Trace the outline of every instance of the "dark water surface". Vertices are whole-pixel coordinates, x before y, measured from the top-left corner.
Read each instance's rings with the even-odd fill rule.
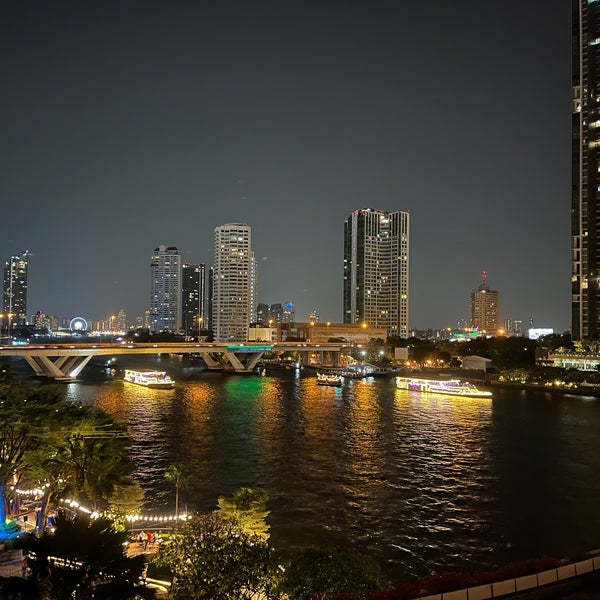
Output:
[[[80,382],[65,384],[67,398],[96,404],[128,424],[135,440],[133,451],[139,479],[145,491],[145,513],[173,513],[174,491],[163,475],[171,462],[187,463],[192,473],[189,488],[181,493],[181,503],[191,510],[212,511],[219,495],[229,495],[242,486],[262,487],[270,494],[271,541],[276,545],[349,545],[368,552],[380,560],[393,579],[400,580],[438,570],[488,567],[542,555],[565,556],[600,546],[600,400],[518,391],[495,391],[493,400],[427,396],[395,388],[393,380],[348,381],[342,388],[318,386],[314,376],[285,373],[266,376],[238,376],[206,372],[200,364],[170,355],[156,359],[136,356],[119,358],[120,368],[159,366],[178,382],[173,390],[150,390],[121,382],[119,372],[110,377],[98,364],[86,366]]]

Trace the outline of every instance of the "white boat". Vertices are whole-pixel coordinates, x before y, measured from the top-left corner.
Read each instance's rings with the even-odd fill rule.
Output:
[[[479,397],[483,398],[492,396],[492,392],[479,390],[474,384],[465,381],[455,380],[436,380],[407,377],[396,377],[396,386],[400,389],[430,393],[458,396],[467,397]]]
[[[162,371],[140,370],[142,371],[132,370],[125,370],[124,381],[151,388],[169,389],[174,386],[174,382],[169,375]]]
[[[335,373],[327,373],[317,372],[317,381],[318,385],[338,386],[342,386],[342,375]]]

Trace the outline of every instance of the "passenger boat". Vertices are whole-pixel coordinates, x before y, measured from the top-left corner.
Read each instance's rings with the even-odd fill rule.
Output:
[[[338,386],[342,386],[342,376],[337,373],[329,373],[317,372],[317,381],[318,385]]]
[[[429,393],[468,397],[478,397],[483,398],[492,396],[492,392],[479,390],[474,384],[468,382],[457,380],[435,380],[406,377],[396,377],[396,388]]]
[[[162,371],[154,371],[144,370],[140,371],[132,370],[125,370],[124,381],[144,386],[150,388],[170,389],[174,386],[174,382],[169,375]]]

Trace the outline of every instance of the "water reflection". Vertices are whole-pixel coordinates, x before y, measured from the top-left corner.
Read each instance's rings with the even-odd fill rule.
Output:
[[[545,554],[561,556],[577,548],[590,549],[598,545],[600,526],[594,515],[600,498],[600,401],[522,392],[496,392],[494,399],[467,399],[429,395],[396,389],[392,380],[352,381],[340,388],[318,386],[315,378],[291,374],[242,377],[208,373],[181,359],[161,357],[161,364],[178,382],[173,390],[147,390],[108,378],[92,378],[66,386],[68,398],[95,403],[129,426],[135,441],[133,451],[139,478],[146,492],[145,511],[162,513],[173,508],[174,492],[163,473],[171,462],[185,462],[191,470],[190,486],[180,494],[183,506],[203,511],[215,508],[218,495],[229,495],[243,485],[266,488],[271,498],[270,530],[274,544],[343,544],[369,551],[384,561],[392,577],[397,579],[445,568],[480,568]]]

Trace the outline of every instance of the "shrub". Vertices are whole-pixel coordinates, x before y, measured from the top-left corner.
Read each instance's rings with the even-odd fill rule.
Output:
[[[462,572],[446,572],[439,574],[433,574],[421,581],[421,587],[431,594],[441,593],[466,588],[472,586],[475,582],[474,577],[470,574]]]
[[[367,600],[411,600],[420,596],[420,585],[414,583],[404,582],[397,584],[391,588],[373,593],[367,596]]]

